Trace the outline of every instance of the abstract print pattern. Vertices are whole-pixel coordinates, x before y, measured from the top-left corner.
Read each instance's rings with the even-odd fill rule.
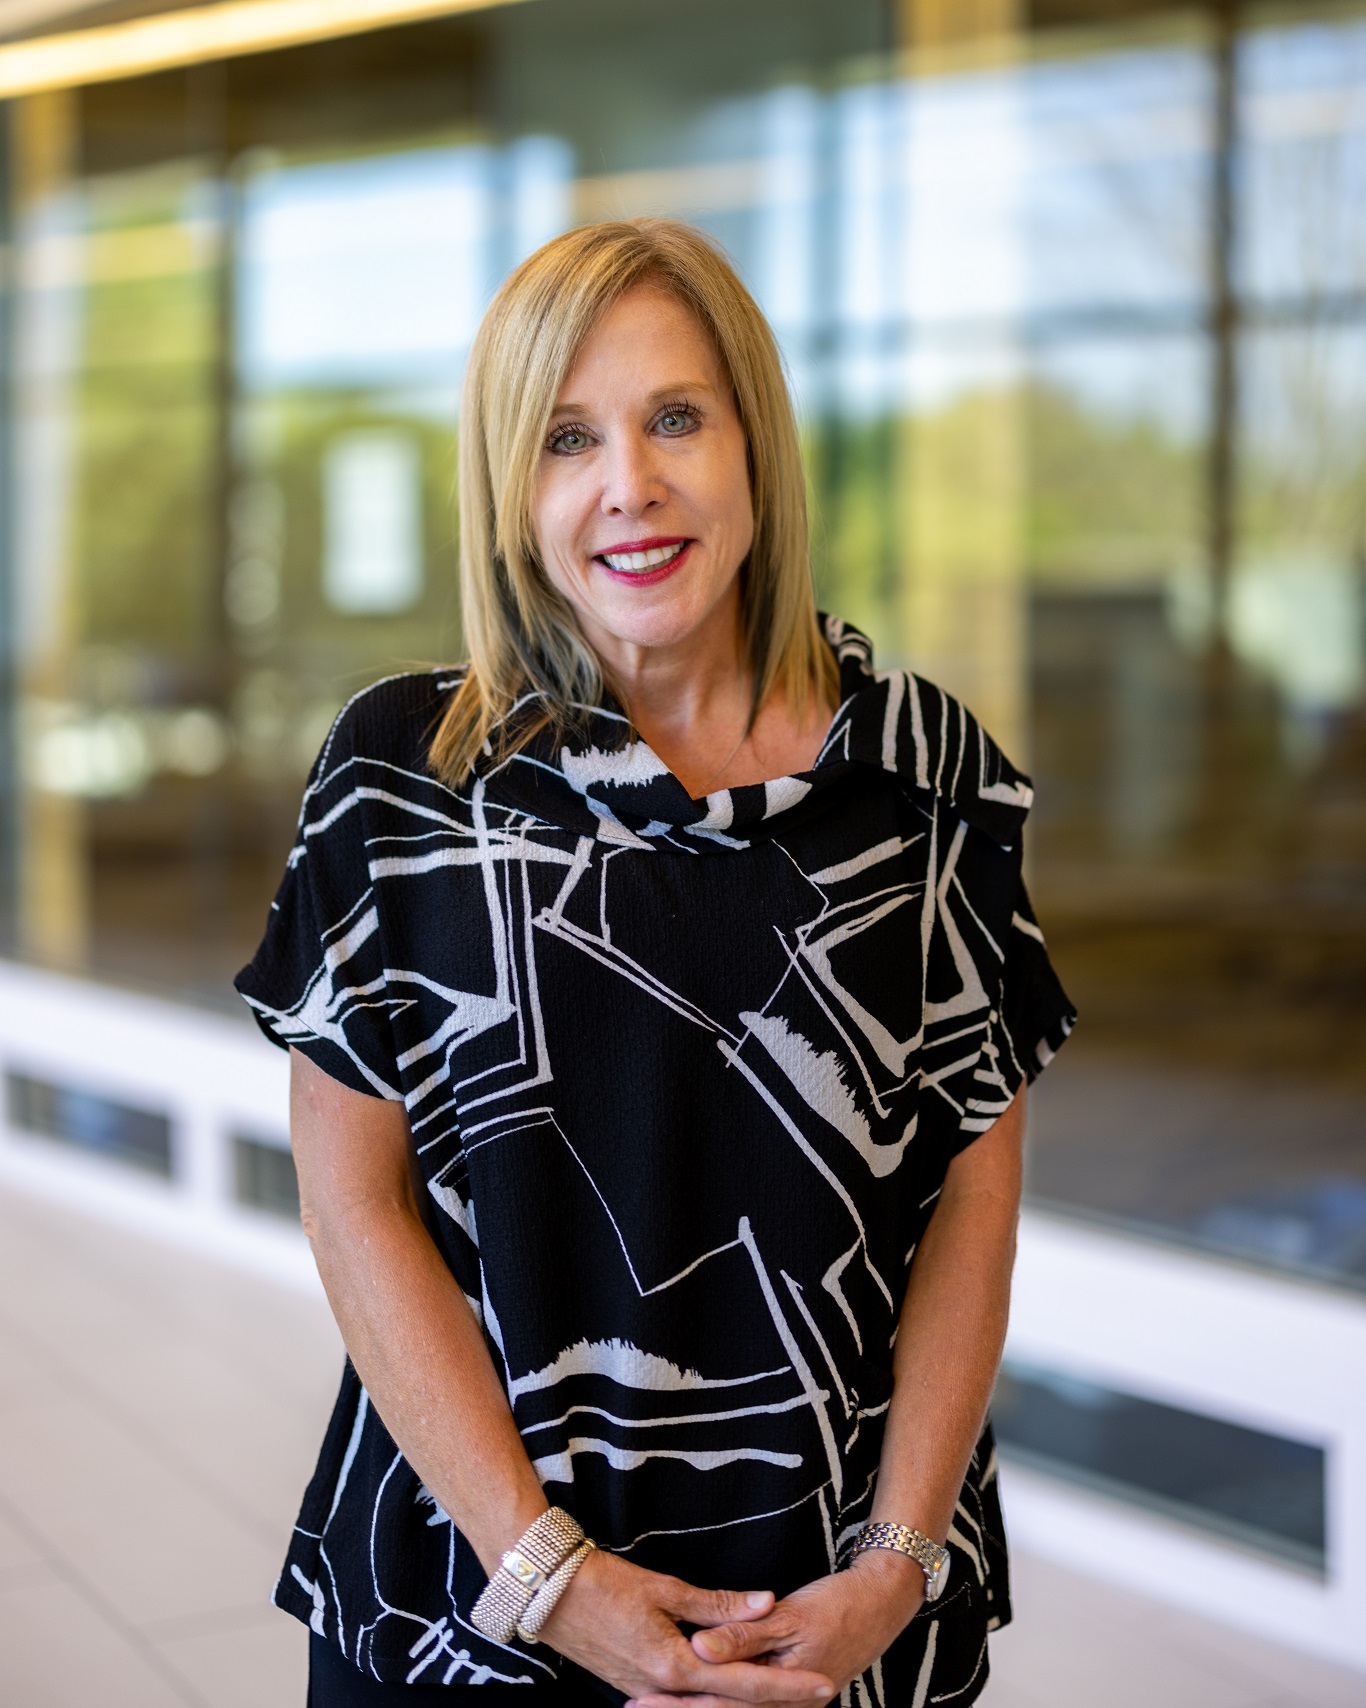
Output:
[[[437,1245],[481,1322],[537,1475],[600,1543],[642,1564],[712,1586],[791,1588],[829,1572],[842,1539],[868,1514],[891,1387],[892,1346],[910,1264],[954,1154],[992,1124],[1059,1045],[1073,1020],[1020,883],[1020,833],[1031,791],[958,702],[909,674],[874,672],[865,637],[829,619],[843,701],[811,772],[692,800],[612,705],[593,710],[572,745],[542,737],[453,792],[427,770],[423,748],[454,681],[442,672],[389,679],[357,697],[339,718],[309,781],[296,845],[261,950],[237,983],[266,1032],[353,1089],[406,1103]],[[561,1663],[549,1649],[491,1644],[468,1621],[484,1576],[471,1549],[398,1452],[349,1366],[276,1597],[379,1679],[453,1684],[546,1679]],[[954,1522],[952,1587],[852,1689],[860,1705],[972,1701],[986,1680],[985,1633],[1010,1613],[990,1431],[975,1454]]]

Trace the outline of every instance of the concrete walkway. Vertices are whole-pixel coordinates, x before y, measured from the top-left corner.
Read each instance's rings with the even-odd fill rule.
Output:
[[[303,1708],[305,1633],[265,1601],[329,1410],[342,1355],[324,1303],[19,1197],[0,1194],[0,1704],[23,1708]],[[993,1708],[1366,1708],[1366,1681],[1027,1558],[1017,1561],[1017,1623],[992,1640],[993,1679],[981,1701]]]

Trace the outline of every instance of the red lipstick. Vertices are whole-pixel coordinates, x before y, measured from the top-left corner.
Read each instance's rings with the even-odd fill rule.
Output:
[[[595,560],[606,575],[614,581],[639,587],[656,585],[674,573],[685,561],[694,542],[686,537],[656,537],[613,545],[607,550],[614,556],[636,552],[643,552],[681,546],[674,557],[656,566],[639,570],[618,570],[606,561],[608,552],[596,554]]]

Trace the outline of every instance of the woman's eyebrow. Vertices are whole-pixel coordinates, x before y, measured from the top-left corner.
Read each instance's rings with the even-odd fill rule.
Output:
[[[695,379],[688,381],[674,382],[649,393],[649,401],[653,403],[675,399],[683,394],[705,392],[713,395],[714,389],[706,380]]]
[[[691,394],[705,393],[714,396],[715,388],[706,380],[695,379],[669,383],[652,391],[647,395],[646,402],[653,405]],[[592,406],[585,403],[568,400],[557,403],[551,413],[555,417],[566,415],[585,415],[592,412]]]

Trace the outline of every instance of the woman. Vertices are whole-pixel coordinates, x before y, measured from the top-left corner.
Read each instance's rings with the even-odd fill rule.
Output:
[[[687,226],[646,220],[584,228],[554,240],[511,275],[487,314],[467,370],[460,453],[462,589],[469,664],[382,681],[346,706],[313,770],[295,849],[260,952],[237,982],[268,1035],[293,1051],[292,1129],[307,1230],[351,1359],[275,1600],[311,1625],[314,1708],[469,1686],[529,1700],[820,1704],[845,1691],[866,1706],[973,1701],[986,1679],[985,1633],[1009,1617],[1005,1553],[985,1411],[1003,1341],[1018,1202],[1025,1085],[1072,1023],[1020,883],[1020,831],[1031,791],[959,704],[915,677],[873,673],[868,642],[812,606],[797,437],[775,343],[726,260]]]

